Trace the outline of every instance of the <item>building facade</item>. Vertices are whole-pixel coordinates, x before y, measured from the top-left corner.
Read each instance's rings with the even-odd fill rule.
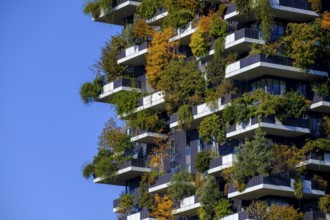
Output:
[[[84,169],[84,176],[93,178],[94,183],[123,186],[123,192],[113,203],[113,209],[121,220],[175,219],[181,220],[208,219],[237,220],[254,219],[304,219],[309,220],[326,219],[329,208],[330,152],[330,97],[328,80],[330,57],[330,22],[329,3],[325,1],[285,0],[200,0],[167,0],[163,1],[151,0],[99,0],[87,4],[84,12],[92,14],[94,21],[123,26],[123,34],[115,37],[104,47],[98,67],[98,74],[94,82],[83,85],[81,92],[84,102],[102,102],[117,106],[118,118],[128,121],[124,132],[120,127],[110,127],[103,132],[104,141],[99,147],[104,150]],[[283,217],[288,210],[273,211],[274,207],[291,207],[297,217],[287,218]],[[130,141],[129,147],[122,147],[118,133]],[[214,198],[207,191],[208,184],[217,183],[214,189]],[[260,217],[260,212],[270,213],[265,217]],[[109,130],[114,133],[105,137]],[[259,208],[266,204],[267,209]],[[105,157],[109,160],[101,163]]]

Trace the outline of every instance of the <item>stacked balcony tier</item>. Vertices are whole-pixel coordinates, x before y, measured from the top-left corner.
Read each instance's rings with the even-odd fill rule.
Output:
[[[250,80],[262,76],[269,75],[286,78],[292,79],[303,80],[310,80],[314,79],[318,77],[323,77],[328,76],[327,72],[322,70],[322,68],[318,67],[312,67],[306,72],[296,67],[293,67],[293,60],[285,57],[273,56],[267,56],[264,54],[257,54],[259,55],[250,56],[228,65],[226,68],[226,78],[234,80]]]
[[[122,78],[117,80],[116,80],[103,86],[102,91],[98,98],[97,102],[111,103],[111,99],[113,95],[123,91],[134,91],[141,92],[141,82],[137,81],[134,83],[129,79]]]
[[[312,11],[310,3],[304,0],[269,0],[271,8],[273,9],[273,13],[275,17],[290,20],[304,22],[309,21],[318,17],[318,13]],[[234,4],[230,4],[226,10],[225,19],[231,21],[246,22],[254,19],[253,13],[247,16],[242,15],[236,10],[236,6]]]
[[[117,59],[117,63],[119,64],[133,66],[140,66],[145,64],[146,60],[146,55],[148,51],[147,48],[148,45],[147,42],[145,42],[140,45],[135,45],[128,48],[122,51],[121,52],[118,56]]]
[[[276,119],[275,116],[269,116],[267,117],[263,116],[259,119],[258,117],[250,118],[247,122],[239,124],[235,124],[227,130],[227,138],[243,139],[246,137],[251,137],[255,134],[255,130],[260,127],[269,135],[279,136],[286,137],[296,137],[311,133],[310,132],[309,125],[309,120],[303,119],[288,119],[282,122]]]
[[[201,206],[200,202],[198,201],[198,197],[195,195],[194,195],[181,200],[178,208],[172,211],[172,214],[175,216],[194,216],[198,215],[198,210]]]
[[[141,0],[117,0],[118,1],[115,1],[110,10],[101,10],[100,15],[98,16],[93,17],[93,20],[99,22],[108,23],[118,25],[124,25],[125,23],[126,18],[133,16],[136,11],[136,8],[141,4]]]
[[[156,143],[154,142],[158,139],[162,139],[166,137],[166,134],[162,134],[158,132],[149,131],[143,130],[136,130],[138,131],[134,131],[131,135],[131,139],[130,139],[132,143],[142,143],[149,144]]]
[[[149,193],[166,193],[169,185],[171,181],[171,179],[173,175],[173,173],[169,173],[159,177],[156,181],[155,184],[149,187]]]
[[[116,185],[125,186],[127,182],[131,179],[138,177],[145,173],[150,173],[151,169],[147,167],[145,160],[137,159],[131,159],[127,161],[120,165],[117,171],[114,175],[107,177],[98,177],[93,179],[94,183],[100,183],[105,184]]]
[[[310,109],[317,112],[326,113],[330,113],[330,97],[324,97],[316,95],[314,95]]]
[[[250,179],[246,185],[246,189],[240,192],[231,184],[228,190],[228,198],[237,199],[247,200],[251,200],[262,197],[272,195],[276,196],[289,197],[295,198],[294,191],[294,180],[289,178],[275,177],[265,177],[260,175],[254,177]],[[317,183],[307,180],[303,180],[303,198],[317,198],[325,195],[325,191],[322,190],[317,187]]]
[[[306,156],[306,160],[305,160],[298,165],[298,167],[305,166],[307,170],[319,171],[324,172],[330,172],[330,153],[323,152],[319,153],[311,152]]]

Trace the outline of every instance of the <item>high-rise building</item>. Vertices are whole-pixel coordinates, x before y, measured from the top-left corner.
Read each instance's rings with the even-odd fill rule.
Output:
[[[257,219],[304,219],[313,220],[330,218],[330,200],[328,183],[330,179],[330,97],[329,91],[330,49],[330,3],[326,0],[133,0],[96,0],[86,5],[85,12],[92,14],[94,21],[123,26],[122,34],[112,38],[102,50],[102,55],[96,66],[97,76],[93,82],[84,84],[81,89],[81,95],[84,102],[104,102],[115,106],[119,117],[128,123],[124,129],[109,121],[100,137],[98,155],[84,168],[84,176],[93,178],[94,183],[122,186],[124,191],[113,203],[113,211],[117,213],[120,220],[174,219],[181,220],[208,219],[234,220]]]

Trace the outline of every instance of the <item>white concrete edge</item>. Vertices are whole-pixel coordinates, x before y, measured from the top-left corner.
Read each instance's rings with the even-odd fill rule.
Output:
[[[312,164],[310,165],[326,166],[329,166],[330,168],[330,162],[322,160],[310,159],[303,161],[298,164],[297,167],[299,167],[308,165]]]
[[[194,29],[191,29],[187,31],[186,31],[183,33],[175,36],[169,39],[169,42],[174,42],[172,41],[180,40],[180,39],[188,36],[192,34],[196,31],[197,28],[192,28]]]
[[[145,133],[132,137],[131,136],[131,140],[130,138],[131,142],[137,142],[142,139],[147,137],[156,138],[163,138],[167,135],[153,132],[145,132]]]
[[[319,15],[319,14],[311,10],[300,9],[296,8],[290,7],[274,4],[272,4],[271,7],[276,10],[286,11],[287,12],[301,14],[308,15],[316,17],[320,16]]]
[[[98,98],[99,99],[103,99],[116,93],[122,91],[134,91],[141,92],[141,89],[131,87],[121,86],[115,89],[111,90],[110,90],[104,93],[101,93]]]
[[[167,12],[163,12],[163,13],[151,18],[146,20],[146,24],[147,22],[149,24],[161,19],[167,16],[168,16],[168,12],[166,11]]]
[[[130,166],[128,167],[127,167],[123,169],[118,170],[113,176],[107,177],[98,177],[93,179],[93,182],[96,183],[103,181],[110,178],[114,178],[119,175],[132,171],[141,172],[151,172],[151,169],[146,167],[138,167],[134,166]]]
[[[150,193],[154,192],[168,188],[170,183],[165,183],[157,186],[149,187],[148,192]]]
[[[124,57],[125,58],[122,58],[118,60],[117,59],[117,64],[121,64],[129,60],[137,57],[143,55],[147,54],[148,50],[147,48],[146,48],[142,50],[137,52]]]
[[[207,171],[207,174],[211,174],[222,171],[223,170],[229,168],[233,166],[233,162],[229,162],[231,163],[224,164],[220,166],[210,169]]]
[[[181,214],[179,213],[183,212],[195,209],[202,207],[201,206],[200,202],[193,204],[178,208],[178,209],[172,211],[172,215]]]
[[[330,102],[328,101],[320,101],[316,103],[315,103],[310,106],[310,109],[315,109],[319,107],[330,107]]]

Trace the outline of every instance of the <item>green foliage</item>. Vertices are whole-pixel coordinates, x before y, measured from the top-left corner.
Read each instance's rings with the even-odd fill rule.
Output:
[[[223,83],[225,79],[225,68],[226,66],[225,59],[221,58],[216,58],[211,61],[210,61],[206,67],[206,71],[207,75],[206,83],[209,89],[210,88],[214,88]]]
[[[209,165],[212,158],[212,155],[210,151],[201,151],[203,152],[198,152],[195,159],[195,170],[196,168],[198,172],[202,173],[206,172],[209,168]]]
[[[203,119],[198,128],[198,131],[201,138],[207,142],[210,143],[214,140],[217,142],[224,143],[226,142],[226,122],[223,117],[213,114]]]
[[[303,182],[301,178],[302,177],[297,176],[295,179],[293,186],[294,190],[294,194],[298,200],[302,199],[303,195]]]
[[[283,39],[285,46],[287,55],[294,60],[293,65],[296,67],[306,71],[315,63],[317,56],[318,50],[317,46],[320,39],[319,30],[316,24],[302,23],[288,23],[286,30],[286,35]]]
[[[232,204],[226,199],[222,198],[216,203],[215,210],[215,216],[216,216],[218,220],[218,218],[222,218],[227,216],[233,214],[232,208]]]
[[[136,198],[135,197],[133,194],[122,194],[119,199],[119,201],[118,208],[123,209],[124,209],[127,214],[133,207],[134,207]]]
[[[116,105],[116,109],[118,114],[126,114],[130,113],[136,109],[139,99],[142,98],[142,94],[136,91],[122,91],[122,92],[114,94],[111,99],[111,102]]]
[[[246,1],[248,0],[233,0],[234,4],[235,2],[236,8],[236,9],[238,12],[246,17],[248,16],[251,9],[252,3],[252,1],[250,0]]]
[[[279,100],[276,107],[276,116],[280,121],[284,121],[288,118],[300,118],[308,109],[310,103],[305,100],[304,96],[299,95],[298,92],[291,91],[287,93],[286,93],[284,97],[280,99]]]
[[[111,40],[107,42],[101,51],[101,56],[98,62],[94,65],[98,73],[104,73],[106,77],[107,82],[111,82],[119,78],[123,77],[128,78],[132,77],[131,73],[128,72],[126,67],[122,65],[117,64],[117,56],[119,55],[120,51],[126,48],[127,44],[127,40],[126,40],[121,36],[113,36]]]
[[[94,1],[87,2],[87,3],[84,8],[83,12],[86,14],[92,14],[94,18],[95,17],[98,17],[100,14],[101,10],[104,10],[105,13],[108,13],[110,10],[111,9],[113,0],[92,0]]]
[[[172,176],[170,184],[169,183],[168,193],[171,199],[172,200],[177,202],[181,200],[194,194],[195,190],[194,181],[194,179],[192,175],[186,171],[185,172],[184,170],[177,173]]]
[[[316,12],[319,12],[322,8],[322,1],[320,0],[308,0],[308,1],[311,5],[312,10]]]
[[[87,163],[83,169],[83,177],[87,179],[91,177],[93,174],[93,164],[89,163],[88,165]]]
[[[321,83],[321,81],[317,82],[318,81],[314,82],[313,82],[311,90],[318,95],[324,97],[328,97],[330,93],[329,92],[329,86],[330,88],[329,81],[324,79],[323,79]]]
[[[151,111],[149,110],[142,110],[144,111],[140,111],[135,114],[128,117],[128,125],[132,127],[134,129],[138,129],[152,131],[162,132],[162,131],[166,124],[164,120],[160,117],[160,113]]]
[[[137,9],[137,13],[143,18],[148,19],[153,18],[151,17],[155,16],[156,10],[162,7],[162,0],[143,0],[140,5],[139,5]]]
[[[193,106],[198,104],[203,101],[204,92],[205,88],[204,84],[203,75],[201,71],[196,67],[196,63],[188,61],[180,60],[172,60],[165,68],[161,73],[158,83],[156,88],[164,92],[164,97],[167,109],[169,113],[175,112],[180,106],[185,105],[189,105]]]
[[[330,195],[328,194],[320,198],[318,204],[321,211],[326,213],[330,213]]]
[[[217,13],[213,15],[212,18],[210,26],[210,30],[209,32],[212,37],[216,39],[217,38],[225,38],[227,34],[228,25],[226,21]]]
[[[196,0],[165,0],[164,3],[163,3],[169,14],[169,19],[172,25],[176,28],[178,28],[186,24],[187,24],[194,19],[196,13],[200,8],[200,1]]]
[[[237,162],[234,167],[233,178],[239,183],[246,183],[249,177],[253,177],[260,174],[264,176],[268,176],[271,167],[270,158],[269,146],[270,144],[269,140],[265,137],[265,133],[261,129],[257,129],[253,141],[246,140],[243,146],[238,150],[237,157]]]
[[[143,208],[147,208],[145,209],[152,210],[155,206],[156,205],[155,202],[154,195],[150,193],[149,194],[148,188],[149,190],[148,181],[148,175],[144,174],[140,182],[140,187],[139,189],[140,197],[138,197],[138,207],[142,209]]]
[[[313,152],[317,152],[315,153],[322,152],[330,152],[330,140],[325,138],[319,138],[314,140],[310,140],[304,145],[303,150],[306,152],[304,153]]]
[[[213,176],[208,176],[201,190],[201,194],[199,198],[199,202],[201,203],[202,207],[200,207],[204,210],[203,214],[204,216],[199,219],[210,220],[215,216],[215,209],[218,203],[222,198],[223,196],[222,192],[221,192],[218,184]]]
[[[192,54],[193,53],[195,57],[203,57],[207,55],[209,51],[210,47],[208,33],[204,33],[202,29],[200,29],[200,28],[196,30],[191,37],[191,41],[189,45],[192,50]]]
[[[181,131],[183,129],[183,125],[184,125],[188,128],[190,127],[192,122],[193,122],[192,107],[189,105],[183,105],[179,107],[178,112],[178,127]]]
[[[274,19],[273,12],[272,8],[271,8],[269,0],[259,0],[256,7],[253,8],[254,13],[257,20],[260,21],[261,30],[263,37],[263,39],[267,41],[270,40],[271,36],[272,28],[274,23]]]
[[[99,76],[98,76],[94,79],[93,83],[87,82],[81,86],[80,91],[80,96],[84,104],[88,104],[96,100],[101,93],[102,91],[103,81],[103,77]]]

